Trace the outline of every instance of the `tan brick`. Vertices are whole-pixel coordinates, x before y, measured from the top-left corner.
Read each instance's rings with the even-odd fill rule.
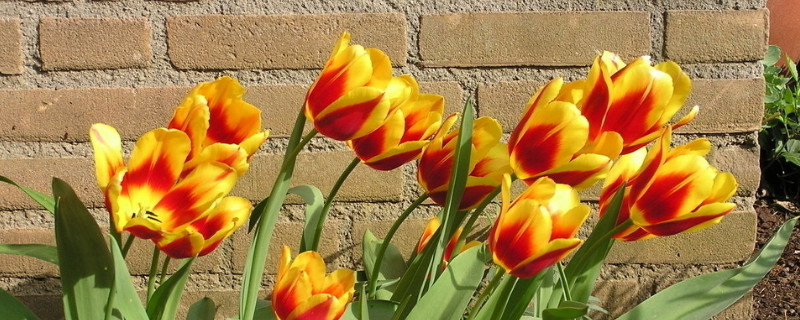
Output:
[[[684,63],[713,62],[740,61],[755,61],[763,58],[767,39],[767,26],[768,10],[734,10],[716,11],[686,10],[666,11],[665,28],[664,52],[668,59]]]
[[[183,296],[175,319],[186,319],[186,314],[190,306],[201,299],[207,297],[211,299],[217,307],[217,311],[215,319],[229,319],[237,316],[239,303],[239,290],[210,290],[208,291],[186,291]]]
[[[402,198],[403,175],[402,170],[384,171],[377,171],[363,165],[358,165],[349,178],[345,181],[336,198],[339,201],[398,201]],[[316,186],[322,191],[323,195],[327,195],[341,172],[354,157],[353,153],[349,151],[336,151],[334,152],[323,152],[301,153],[298,157],[293,180],[293,185],[311,184]],[[276,155],[260,155],[253,158],[250,171],[238,183],[233,193],[254,200],[259,200],[269,195],[274,180],[277,175],[282,156]]]
[[[520,119],[528,101],[531,97],[545,82],[535,81],[505,81],[493,84],[487,84],[483,83],[478,86],[477,95],[478,108],[480,116],[490,116],[498,120],[502,127],[504,132],[511,132],[515,127]]]
[[[146,18],[128,18],[124,19],[106,18],[56,18],[46,17],[41,19],[39,27],[39,44],[43,70],[73,70],[96,69],[113,69],[149,66],[152,54],[152,50],[150,46],[151,36],[151,28]]]
[[[462,89],[458,82],[452,81],[444,81],[440,82],[420,82],[420,91],[423,93],[437,94],[444,97],[445,107],[444,117],[446,117],[450,114],[461,112],[464,106],[464,94]]]
[[[0,101],[4,101],[2,108],[4,117],[0,117],[0,139],[6,140],[41,141],[87,141],[91,123],[103,122],[116,127],[122,136],[128,136],[129,132],[145,132],[138,121],[130,121],[139,118],[139,113],[134,103],[134,94],[132,89],[109,89],[93,88],[91,89],[72,89],[54,90],[48,89],[0,90]]]
[[[708,156],[710,163],[715,166],[721,171],[726,172],[730,172],[735,176],[739,186],[737,194],[744,196],[753,196],[759,187],[761,174],[759,163],[760,156],[758,147],[746,149],[740,146],[724,146],[715,150]]]
[[[52,294],[45,294],[41,295],[20,295],[15,297],[18,299],[24,304],[37,316],[42,320],[59,320],[64,319],[63,301],[60,295]]]
[[[32,276],[53,276],[58,274],[58,268],[56,265],[31,257],[16,255],[0,255],[0,274],[8,274]],[[0,230],[0,243],[5,244],[42,244],[55,245],[54,229],[36,228],[34,229],[22,229]]]
[[[700,105],[700,111],[693,122],[677,130],[680,133],[714,133],[747,132],[759,130],[763,112],[764,80],[760,78],[752,79],[719,80],[715,79],[694,79],[693,84],[693,89],[684,109],[674,118],[677,119],[690,110],[689,106]]]
[[[262,110],[262,125],[271,131],[270,136],[275,137],[288,137],[291,133],[297,116],[302,109],[304,104],[305,95],[308,89],[308,85],[292,85],[261,85],[249,87],[247,92],[244,97],[244,100],[258,107]],[[313,127],[310,121],[306,121],[306,133]]]
[[[10,178],[21,185],[47,194],[51,194],[52,177],[55,176],[69,183],[83,202],[88,206],[103,206],[103,197],[96,183],[93,164],[90,159],[78,158],[49,158],[45,159],[0,159],[0,175]],[[32,208],[41,209],[41,207],[19,190],[7,184],[0,184],[0,208],[9,209],[15,209]]]
[[[154,247],[153,241],[136,238],[125,259],[128,263],[129,273],[133,275],[145,275],[149,274]],[[193,273],[216,273],[225,272],[222,268],[228,265],[222,260],[224,259],[221,248],[217,249],[206,255],[198,258],[194,261],[191,269]],[[172,259],[166,273],[174,273],[181,265],[182,261],[178,259]],[[159,272],[165,257],[165,253],[160,253]],[[127,232],[122,239],[127,239]],[[224,243],[219,246],[224,246]]]
[[[188,15],[169,17],[167,21],[167,41],[169,58],[178,69],[237,69],[322,68],[341,32],[347,30],[352,34],[352,43],[380,49],[386,52],[395,65],[402,66],[406,64],[406,25],[405,16],[399,13],[348,13],[344,14],[304,15]]]
[[[296,255],[303,233],[304,223],[298,222],[277,222],[269,246],[267,258],[266,273],[274,275],[277,271],[277,264],[281,254],[282,246],[288,246],[292,248],[293,259]],[[339,254],[340,245],[337,234],[341,223],[335,221],[327,220],[321,238],[318,251],[329,265]],[[246,225],[233,235],[233,261],[234,273],[242,273],[245,265],[249,247],[252,241],[253,233],[247,233]],[[328,271],[334,270],[329,266]]]
[[[21,74],[23,71],[23,55],[21,46],[22,36],[20,28],[20,19],[0,19],[0,74]]]
[[[723,311],[712,318],[712,320],[747,320],[754,319],[754,307],[753,309],[754,300],[751,292],[750,292]]]
[[[644,292],[644,289],[636,279],[626,279],[624,280],[599,280],[597,281],[592,295],[600,299],[599,306],[605,309],[614,317],[621,315],[628,310],[639,303]],[[609,318],[598,312],[594,312],[593,319],[605,319]]]
[[[169,86],[171,87],[143,87],[134,89],[134,106],[133,111],[129,116],[134,117],[136,125],[126,127],[126,132],[119,132],[124,137],[130,139],[135,139],[142,134],[155,128],[164,127],[168,124],[172,117],[174,109],[180,104],[183,98],[191,89],[191,87]]]
[[[632,242],[617,242],[608,257],[607,263],[675,263],[692,264],[737,262],[748,258],[753,251],[755,239],[755,228],[757,220],[754,212],[737,211],[730,214],[723,219],[721,223],[698,232],[681,234],[673,236]]]
[[[554,66],[589,65],[600,50],[611,50],[626,58],[644,55],[651,50],[649,12],[525,12],[521,13],[476,13],[433,15],[423,15],[419,40],[420,52],[424,66],[492,66],[515,65],[550,65]]]

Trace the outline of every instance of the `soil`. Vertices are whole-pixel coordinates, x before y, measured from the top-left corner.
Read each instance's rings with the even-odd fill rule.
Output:
[[[764,279],[753,290],[755,319],[764,320],[800,319],[800,227],[796,227],[792,236],[777,264]],[[758,215],[758,229],[756,251],[766,243],[780,225],[788,219],[800,213],[798,206],[788,202],[775,201],[768,199],[759,199],[755,205],[755,209]]]

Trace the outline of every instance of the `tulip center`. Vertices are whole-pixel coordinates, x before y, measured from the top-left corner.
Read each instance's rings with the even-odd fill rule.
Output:
[[[144,217],[147,219],[149,219],[159,223],[163,222],[157,217],[156,213],[153,212],[148,210],[145,210],[144,213]],[[136,218],[137,214],[136,212],[133,212],[131,216],[131,218]]]

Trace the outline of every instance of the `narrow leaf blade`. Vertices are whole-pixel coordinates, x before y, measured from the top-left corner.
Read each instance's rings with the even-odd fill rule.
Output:
[[[186,320],[214,320],[216,315],[217,307],[213,301],[213,300],[207,297],[205,297],[192,304],[188,310]]]
[[[20,185],[8,178],[0,175],[0,182],[4,182],[12,185],[18,188],[26,194],[32,199],[41,205],[47,210],[52,213],[56,212],[55,211],[55,202],[54,198],[46,194],[40,192]]]
[[[187,280],[190,273],[191,265],[195,258],[191,258],[186,260],[176,273],[171,276],[159,286],[148,303],[146,311],[151,320],[174,319]]]
[[[111,242],[111,251],[113,256],[115,285],[116,294],[114,300],[115,307],[118,311],[121,319],[124,314],[124,319],[131,320],[147,320],[148,316],[140,301],[135,289],[131,281],[131,276],[121,252],[119,245],[114,237],[109,237]]]
[[[322,193],[317,187],[310,185],[301,185],[289,189],[288,193],[300,196],[306,204],[305,224],[300,247],[300,253],[314,247],[313,246],[316,232],[320,219],[324,205],[324,197]]]
[[[0,244],[0,254],[22,255],[39,259],[54,264],[58,265],[58,252],[55,246],[40,244]]]
[[[27,307],[14,297],[10,294],[4,290],[0,289],[0,312],[0,319],[15,320],[38,320],[39,318],[32,313]]]

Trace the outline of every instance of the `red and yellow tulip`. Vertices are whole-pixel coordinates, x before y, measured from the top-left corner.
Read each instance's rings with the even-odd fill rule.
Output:
[[[435,134],[441,125],[444,108],[444,100],[442,96],[431,94],[420,94],[417,82],[411,76],[405,76],[397,77],[405,80],[411,90],[409,97],[401,103],[379,128],[363,137],[348,141],[348,145],[365,164],[375,169],[385,171],[394,169],[408,162],[418,159],[422,153],[423,148],[429,143],[428,139]]]
[[[586,189],[604,177],[611,164],[611,159],[607,156],[593,153],[579,154],[588,140],[589,124],[587,120],[573,103],[555,100],[562,90],[563,80],[559,78],[552,81],[539,90],[529,101],[520,121],[511,134],[508,145],[511,166],[517,177],[529,185],[541,177],[546,176],[560,183],[567,184],[579,189]]]
[[[574,237],[590,212],[589,206],[581,204],[577,191],[565,184],[558,184],[546,177],[537,180],[512,202],[511,197],[511,177],[505,174],[502,186],[502,210],[489,233],[488,246],[492,253],[494,262],[505,269],[508,273],[520,278],[533,277],[542,270],[560,261],[581,244],[583,241]]]
[[[267,139],[269,132],[261,130],[261,111],[254,106],[242,100],[245,90],[238,81],[229,77],[221,77],[215,81],[200,83],[191,90],[176,109],[167,128],[180,130],[186,133],[191,141],[191,149],[184,167],[184,174],[202,162],[219,162],[224,163],[234,168],[241,177],[249,168],[249,159]]]
[[[180,130],[160,128],[145,133],[136,143],[126,166],[122,161],[120,136],[114,128],[104,124],[94,124],[89,134],[95,151],[96,172],[98,183],[103,191],[113,224],[118,232],[128,231],[138,237],[152,240],[159,248],[173,258],[184,258],[207,254],[248,219],[252,206],[248,200],[237,197],[225,197],[233,187],[238,177],[235,169],[222,162],[204,162],[185,173],[184,164],[192,149],[192,144],[188,135]]]
[[[421,253],[427,245],[431,238],[441,225],[441,222],[438,217],[433,217],[428,222],[418,242],[416,251],[417,255]],[[446,266],[447,264],[452,258],[460,237],[463,231],[463,227],[459,227],[450,238],[444,251],[442,257],[444,262],[443,266]],[[472,241],[465,244],[459,249],[458,254],[474,246],[480,245],[480,241]]]
[[[466,187],[458,210],[468,210],[475,207],[500,185],[503,174],[510,173],[509,158],[506,145],[500,142],[502,131],[500,124],[494,119],[487,117],[482,117],[475,120],[473,124],[472,147]],[[444,204],[448,190],[448,186],[452,170],[455,150],[459,129],[447,133],[455,121],[456,116],[451,116],[444,123],[437,134],[426,148],[419,161],[417,178],[419,183],[427,192],[433,201],[440,205]]]
[[[684,104],[691,90],[692,82],[676,63],[669,61],[652,66],[649,57],[640,57],[626,65],[618,56],[609,52],[604,52],[595,59],[586,79],[566,84],[556,100],[575,103],[589,122],[588,141],[581,153],[591,153],[602,154],[614,159],[621,154],[633,152],[658,138],[660,130],[668,123]],[[690,113],[671,126],[673,129],[689,123],[697,114],[697,106]]]
[[[277,281],[271,299],[274,312],[278,319],[283,320],[308,319],[321,320],[335,320],[341,317],[354,294],[355,272],[351,270],[341,269],[326,275],[326,267],[322,258],[317,252],[309,251],[301,253],[292,261],[289,247],[284,246],[280,260]]]
[[[618,220],[618,225],[629,218],[634,224],[614,237],[618,239],[629,241],[672,235],[684,232],[698,231],[717,223],[735,208],[735,203],[726,202],[735,194],[738,185],[733,175],[729,173],[720,173],[703,157],[710,152],[711,144],[707,139],[698,139],[674,149],[670,148],[672,130],[668,127],[662,131],[661,137],[648,153],[643,149],[622,157],[611,170],[601,195],[601,216],[608,208],[608,203],[621,186],[626,182],[625,194]]]
[[[333,139],[343,141],[359,138],[373,131],[383,124],[396,106],[407,97],[408,91],[403,89],[403,83],[394,78],[395,82],[400,88],[393,85],[392,68],[388,56],[380,50],[371,48],[367,49],[359,45],[350,45],[350,33],[344,32],[336,44],[320,75],[311,86],[306,96],[304,110],[306,117],[311,121],[318,132]]]

